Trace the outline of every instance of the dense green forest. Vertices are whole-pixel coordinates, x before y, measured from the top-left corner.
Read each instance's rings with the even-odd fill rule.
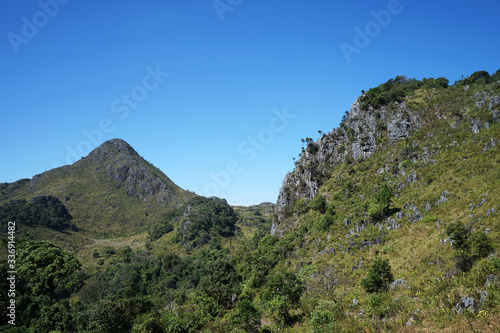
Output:
[[[7,324],[10,298],[1,296],[0,332],[356,332],[399,331],[418,332],[457,331],[494,332],[500,330],[500,259],[498,255],[500,236],[500,128],[497,111],[500,105],[500,70],[493,74],[479,71],[450,85],[446,78],[416,80],[399,76],[365,92],[359,98],[360,111],[376,118],[374,142],[378,148],[368,157],[355,157],[352,148],[358,137],[363,142],[371,141],[362,123],[347,112],[339,127],[316,141],[308,139],[294,170],[299,178],[283,189],[287,205],[278,214],[273,204],[233,208],[224,199],[202,197],[191,194],[159,213],[160,219],[149,225],[139,224],[137,232],[106,238],[96,238],[81,246],[56,245],[59,239],[82,234],[103,235],[89,232],[73,222],[75,199],[67,200],[50,195],[5,200],[0,206],[0,219],[3,230],[2,255],[10,250],[7,222],[18,221],[16,239],[15,326]],[[390,139],[391,114],[398,113],[421,122],[403,138]],[[7,292],[10,287],[8,261],[0,262],[0,288]],[[147,221],[149,211],[135,208],[134,214]],[[318,190],[311,196],[307,188],[314,179]],[[328,163],[327,154],[339,156],[337,162]],[[335,140],[342,143],[329,150],[324,147]],[[2,183],[2,192],[9,187]],[[100,230],[107,225],[101,221]]]
[[[45,227],[61,231],[67,229],[74,229],[77,227],[71,222],[72,218],[67,209],[58,198],[51,196],[39,196],[28,201],[24,199],[13,200],[7,204],[0,206],[0,223],[5,226],[10,221],[19,221],[23,224],[36,227],[36,226]]]

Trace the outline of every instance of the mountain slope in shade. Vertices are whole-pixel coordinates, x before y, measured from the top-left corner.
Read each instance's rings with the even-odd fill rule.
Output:
[[[124,235],[138,232],[159,221],[167,210],[183,203],[194,195],[183,190],[171,181],[165,174],[142,158],[128,143],[120,139],[113,139],[105,142],[85,157],[73,164],[54,169],[35,176],[31,180],[25,179],[9,184],[0,184],[0,205],[15,199],[25,199],[29,200],[34,197],[49,195],[56,197],[65,205],[72,216],[74,224],[85,234],[89,236],[99,236]]]

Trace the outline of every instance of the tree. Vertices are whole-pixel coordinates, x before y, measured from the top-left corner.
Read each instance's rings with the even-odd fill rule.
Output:
[[[165,332],[163,325],[161,321],[159,313],[155,311],[150,311],[152,312],[142,314],[137,317],[134,321],[134,323],[130,332],[133,333],[141,333],[145,332],[150,333],[161,333]]]
[[[349,111],[345,111],[344,115],[342,116],[341,123],[344,123],[347,119],[349,115]]]
[[[483,84],[487,84],[492,81],[491,80],[489,73],[485,71],[476,71],[469,77],[462,81],[464,85],[469,84],[473,84],[477,82]]]
[[[127,263],[131,263],[130,262],[134,255],[134,253],[130,247],[131,246],[126,246],[122,249],[121,253],[123,262]]]
[[[18,273],[25,279],[30,290],[33,295],[45,295],[52,299],[55,290],[60,281],[71,274],[78,269],[81,265],[72,252],[67,251],[56,245],[48,241],[26,241],[19,244],[19,250],[17,255],[18,261]]]
[[[235,310],[232,314],[230,318],[229,323],[232,328],[238,328],[243,330],[246,332],[258,332],[260,325],[261,314],[252,302],[248,300],[241,300],[236,306]]]
[[[228,308],[232,306],[233,296],[239,294],[239,285],[241,278],[233,266],[226,261],[222,260],[218,260],[208,266],[206,273],[202,278],[199,285],[201,291],[214,299],[218,304]]]
[[[405,76],[397,76],[395,79],[391,79],[377,87],[369,89],[366,93],[361,96],[360,101],[360,106],[362,110],[368,110],[369,106],[377,108],[388,105],[395,102],[402,102],[406,96],[423,86],[423,82],[413,78],[409,79]]]
[[[72,252],[65,250],[49,241],[28,241],[18,240],[17,245],[16,262],[17,274],[15,295],[16,299],[16,325],[30,327],[37,332],[48,332],[53,329],[59,329],[64,332],[71,319],[69,305],[56,300],[57,293],[67,293],[64,281],[81,266],[81,265]]]
[[[446,232],[452,241],[453,241],[452,246],[457,250],[465,250],[469,248],[468,240],[471,232],[471,229],[462,222],[453,222],[446,227]]]
[[[500,80],[500,69],[498,69],[494,75],[493,74],[492,80]]]
[[[388,260],[384,260],[378,257],[375,261],[372,267],[369,272],[369,276],[362,280],[361,284],[367,292],[371,293],[385,291],[388,289],[390,284],[394,281],[394,277],[391,271],[391,267]]]
[[[440,77],[436,79],[432,78],[426,79],[425,77],[423,80],[423,88],[432,89],[447,88],[449,84],[449,80],[443,77]]]
[[[135,320],[140,314],[149,313],[154,306],[150,300],[143,298],[137,297],[133,298],[115,301],[107,299],[100,300],[91,306],[86,312],[85,318],[80,319],[84,321],[83,325],[89,332],[104,333],[129,332],[132,328]],[[139,318],[138,324],[143,323],[145,318]]]
[[[262,300],[264,300],[267,308],[276,321],[280,323],[282,328],[290,322],[291,317],[289,311],[295,309],[299,304],[301,295],[304,290],[304,286],[294,273],[288,272],[280,272],[273,276],[268,282],[262,294]]]

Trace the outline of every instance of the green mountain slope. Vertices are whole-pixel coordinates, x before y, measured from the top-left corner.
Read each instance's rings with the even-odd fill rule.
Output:
[[[441,331],[449,327],[459,328],[475,317],[484,319],[474,323],[484,331],[490,331],[491,323],[498,329],[498,285],[494,288],[487,282],[500,276],[500,264],[496,252],[500,243],[500,129],[499,125],[500,93],[500,77],[488,76],[488,80],[470,80],[453,85],[427,88],[425,82],[399,77],[360,96],[345,116],[340,126],[316,141],[308,139],[295,168],[284,179],[271,232],[292,249],[287,267],[304,278],[309,301],[329,300],[348,315],[337,315],[334,320],[349,331],[364,328],[379,331],[393,331],[415,326],[422,330]],[[381,294],[367,294],[361,283],[377,258],[388,260],[395,278],[402,286]],[[460,226],[465,246],[458,247],[457,234],[451,231]],[[464,306],[464,299],[476,302],[473,308]],[[377,107],[369,103],[375,99]],[[485,245],[487,250],[479,254]]]
[[[121,139],[113,139],[104,143],[84,158],[70,165],[54,169],[35,176],[30,180],[23,180],[10,184],[2,184],[0,188],[0,205],[19,199],[29,200],[39,196],[53,196],[62,202],[73,218],[72,222],[79,229],[78,236],[83,236],[100,238],[109,236],[128,235],[135,234],[149,229],[151,225],[160,221],[167,210],[175,207],[195,196],[181,189],[159,170],[139,156],[133,148]],[[23,233],[23,227],[18,230]],[[26,228],[27,233],[31,230]]]

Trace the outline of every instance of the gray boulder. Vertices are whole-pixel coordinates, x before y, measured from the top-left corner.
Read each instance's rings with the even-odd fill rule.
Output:
[[[403,279],[398,279],[391,283],[391,288],[393,291],[397,289],[398,288],[404,287],[408,287],[407,282]]]
[[[470,311],[474,311],[474,298],[472,297],[463,296],[460,302],[456,304],[455,309],[456,307],[457,312],[462,313],[466,310]]]

